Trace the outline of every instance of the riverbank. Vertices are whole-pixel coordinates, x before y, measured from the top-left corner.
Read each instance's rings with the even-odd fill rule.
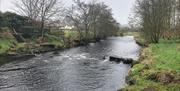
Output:
[[[158,44],[150,44],[147,46],[143,48],[142,48],[139,60],[139,63],[134,65],[130,71],[128,76],[127,79],[128,86],[121,91],[179,91],[180,87],[180,40],[175,39],[173,40],[166,40],[162,39]],[[139,35],[135,34],[136,35],[135,37],[137,41],[143,44],[144,43]]]
[[[34,57],[37,53],[38,54],[46,52],[55,51],[61,50],[78,46],[85,45],[85,42],[79,40],[78,36],[79,37],[77,32],[75,31],[65,31],[64,34],[64,38],[61,38],[54,35],[46,35],[42,43],[40,39],[33,39],[29,41],[27,39],[26,41],[21,43],[17,42],[17,41],[13,35],[9,32],[4,32],[0,37],[0,65],[10,62],[12,62],[8,60],[14,59]],[[99,41],[92,38],[89,38],[89,39],[86,43],[92,42],[96,42]]]

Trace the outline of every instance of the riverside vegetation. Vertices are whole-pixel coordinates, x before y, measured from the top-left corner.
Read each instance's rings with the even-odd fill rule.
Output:
[[[113,17],[111,8],[110,8],[102,2],[96,2],[95,0],[91,2],[86,2],[79,0],[73,0],[74,4],[69,7],[63,7],[62,3],[57,0],[20,0],[20,2],[15,3],[19,12],[15,13],[9,12],[4,13],[0,12],[0,53],[1,57],[21,56],[32,55],[39,53],[56,50],[82,45],[85,45],[90,42],[95,42],[108,37],[109,36],[116,36],[119,29],[119,25]],[[3,61],[0,63],[7,63]]]
[[[179,16],[180,10],[180,0],[136,0],[135,11],[135,16],[140,21],[131,20],[130,22],[131,26],[130,30],[137,30],[140,32],[135,32],[127,33],[127,35],[131,35],[135,36],[135,38],[138,44],[139,44],[143,47],[141,51],[140,57],[138,63],[133,65],[132,69],[129,71],[129,75],[127,78],[127,83],[130,85],[125,88],[121,90],[126,91],[179,91],[180,89],[180,14]]]
[[[178,39],[174,39],[168,40],[164,39],[160,39],[160,42],[157,44],[151,43],[153,44],[148,44],[148,46],[142,48],[141,51],[140,57],[137,64],[134,64],[134,65],[129,72],[129,76],[127,78],[127,83],[130,85],[125,88],[121,90],[124,91],[168,91],[179,91],[180,87],[180,40]],[[135,36],[136,41],[142,44],[145,43],[145,39],[144,41],[143,38],[138,32],[130,32],[125,34],[126,35],[130,35]]]

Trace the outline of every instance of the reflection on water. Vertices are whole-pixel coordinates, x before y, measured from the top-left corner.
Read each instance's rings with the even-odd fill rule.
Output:
[[[138,57],[139,46],[134,41],[133,37],[113,37],[98,43],[91,43],[87,46],[74,48],[61,51],[59,55],[55,55],[52,53],[48,53],[39,55],[35,58],[25,61],[15,61],[11,63],[4,65],[0,68],[0,91],[115,91],[120,88],[125,84],[125,77],[130,67],[127,65],[121,63],[119,64],[113,63],[103,59],[104,56],[112,55],[116,55],[120,57],[125,57],[137,59]],[[18,70],[11,70],[16,69]]]

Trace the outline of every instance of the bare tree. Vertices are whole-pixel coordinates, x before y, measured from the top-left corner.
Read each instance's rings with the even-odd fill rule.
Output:
[[[177,9],[177,22],[179,26],[179,30],[180,28],[180,0],[177,0],[176,4],[177,3],[176,7]]]
[[[67,19],[70,23],[72,20],[72,24],[76,27],[79,34],[79,39],[81,42],[83,35],[82,37],[83,33],[82,35],[82,29],[81,24],[82,26],[81,14],[79,13],[77,13],[77,8],[76,10],[74,5],[71,6],[73,7],[68,8],[66,11],[66,21]]]
[[[36,21],[40,21],[41,25],[40,23],[41,36],[43,39],[44,35],[44,29],[46,22],[50,19],[55,19],[54,17],[58,14],[63,12],[61,12],[62,10],[62,3],[57,0],[21,0],[19,3],[18,0],[16,4],[15,2],[15,4],[20,12],[20,14],[27,16],[31,19]]]
[[[67,13],[67,17],[73,21],[74,23],[74,24],[78,30],[80,35],[80,39],[83,39],[81,38],[82,36],[82,32],[84,29],[85,33],[85,38],[86,42],[88,40],[88,36],[90,28],[91,21],[90,19],[90,15],[91,7],[89,6],[90,5],[82,1],[78,0],[74,0],[75,5],[74,5],[70,8],[68,9]]]
[[[101,9],[100,11],[100,5],[96,3],[97,1],[96,0],[92,0],[91,4],[90,2],[91,12],[90,10],[91,18],[92,22],[91,27],[93,31],[93,35],[94,39],[97,39],[97,29],[96,31],[98,17],[99,17]]]
[[[86,3],[79,0],[74,0],[75,4],[76,2],[77,8],[80,12],[82,16],[81,17],[83,26],[82,24],[83,28],[84,26],[85,34],[85,39],[87,42],[88,36],[88,35],[90,27],[91,22],[90,18],[90,14],[91,8],[88,3],[87,5]]]
[[[89,35],[93,36],[94,39],[97,40],[95,39],[105,38],[114,34],[116,34],[116,32],[114,31],[118,30],[119,26],[119,25],[115,20],[112,15],[112,11],[108,6],[103,3],[97,3],[96,0],[92,0],[94,1],[88,3],[82,2],[79,0],[75,0],[75,5],[68,9],[66,15],[71,21],[73,21],[74,26],[76,27],[79,33],[81,39],[83,35],[85,35],[84,39],[85,41],[83,42],[87,42],[90,37]]]
[[[170,29],[172,13],[172,7],[174,0],[137,0],[136,13],[140,15],[141,23],[143,28],[142,29],[143,32],[145,37],[149,42],[158,43],[161,36],[163,32]]]
[[[139,16],[138,18],[136,14],[132,15],[129,15],[128,19],[129,18],[128,24],[130,28],[131,31],[139,31],[141,27],[139,19]]]
[[[100,8],[100,13],[98,17],[97,24],[98,26],[97,27],[99,28],[98,35],[99,37],[104,38],[105,38],[112,35],[116,32],[116,27],[117,27],[120,25],[116,26],[117,24],[116,20],[113,18],[112,11],[108,6],[103,3],[100,3],[102,4],[98,4],[100,5],[99,10]]]
[[[177,16],[176,23],[177,21],[176,28],[176,32],[178,33],[176,33],[178,38],[180,38],[180,0],[177,0],[176,5],[177,12]]]
[[[40,5],[40,11],[41,9],[40,13],[41,27],[41,34],[43,39],[44,35],[44,27],[46,20],[50,20],[49,19],[54,17],[56,14],[61,13],[62,8],[61,10],[62,7],[60,7],[60,2],[59,4],[58,0],[41,0]]]
[[[15,10],[15,11],[20,14],[24,16],[28,16],[30,19],[36,20],[39,15],[40,10],[39,7],[40,3],[39,5],[40,1],[41,0],[23,0],[19,1],[19,0],[15,2],[14,1],[15,6],[19,9]]]

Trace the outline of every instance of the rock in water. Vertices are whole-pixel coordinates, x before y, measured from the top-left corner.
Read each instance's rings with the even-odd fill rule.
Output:
[[[53,54],[60,54],[58,53],[60,52],[57,51],[53,52]]]
[[[114,56],[110,56],[109,59],[109,61],[119,62],[117,63],[122,62],[125,64],[132,64],[134,60],[131,58],[121,58]]]
[[[127,59],[123,59],[123,63],[126,64],[132,64],[134,60],[130,58],[125,58]]]

